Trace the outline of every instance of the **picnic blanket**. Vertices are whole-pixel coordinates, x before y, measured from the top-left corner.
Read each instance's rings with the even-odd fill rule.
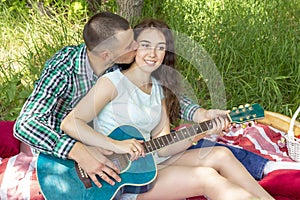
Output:
[[[3,123],[0,123],[0,141],[2,149],[1,148],[0,161],[0,200],[13,199],[20,199],[24,200],[28,199],[37,200],[42,200],[44,199],[39,186],[36,175],[36,157],[33,152],[32,149],[23,143],[20,143],[20,149],[11,151],[18,144],[18,141],[14,141],[12,133],[12,123],[4,123],[10,125],[10,129],[8,130],[2,127]],[[287,149],[282,140],[282,136],[284,133],[266,125],[253,123],[245,128],[240,125],[231,128],[229,132],[225,133],[223,137],[215,137],[211,136],[206,138],[211,140],[240,148],[243,148],[256,153],[271,160],[281,161],[281,160],[293,162],[288,156]],[[300,182],[300,170],[277,170],[264,177],[259,183],[277,200],[300,200],[300,192],[299,188]],[[202,200],[206,198],[202,196],[188,198],[188,200]],[[10,153],[4,152],[9,150]],[[12,142],[6,142],[10,140]],[[11,147],[13,143],[14,147]]]

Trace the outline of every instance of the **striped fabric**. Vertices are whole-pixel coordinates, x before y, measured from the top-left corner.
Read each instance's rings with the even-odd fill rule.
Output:
[[[44,198],[40,191],[40,188],[37,180],[35,167],[36,165],[36,156],[34,156],[29,147],[22,144],[22,152],[12,157],[3,159],[1,160],[0,169],[0,200],[11,200],[13,199],[26,200],[32,199],[33,200],[43,200]]]
[[[287,152],[287,148],[284,144],[282,140],[284,133],[280,131],[269,126],[266,126],[261,124],[257,124],[252,122],[250,127],[249,125],[243,129],[241,125],[231,129],[230,131],[223,136],[217,138],[217,142],[223,143],[229,145],[236,147],[242,148],[258,154],[270,160],[279,161],[292,161]]]

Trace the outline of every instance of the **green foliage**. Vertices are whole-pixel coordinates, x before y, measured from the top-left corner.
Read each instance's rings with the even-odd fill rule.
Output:
[[[4,17],[0,19],[0,23],[3,24],[1,33],[2,33],[0,53],[1,57],[0,62],[1,69],[0,74],[1,79],[0,84],[0,89],[1,93],[0,100],[0,119],[8,119],[12,120],[17,117],[26,99],[32,91],[34,83],[38,78],[45,62],[48,59],[58,50],[67,45],[82,43],[81,35],[82,33],[82,24],[74,23],[72,21],[82,21],[81,15],[69,17],[68,11],[56,13],[56,11],[48,9],[47,12],[39,8],[37,4],[32,4],[32,8],[28,8],[17,12],[11,12],[12,7],[9,7],[4,4],[0,8]]]
[[[274,0],[266,1],[257,1],[253,0],[247,1],[237,0],[233,1],[229,0],[216,1],[210,0],[166,0],[161,7],[161,14],[173,29],[189,36],[203,46],[213,59],[223,78],[226,90],[227,108],[241,104],[257,102],[262,104],[266,109],[288,115],[295,111],[300,104],[299,92],[300,74],[299,38],[300,32],[300,2],[296,0],[292,0],[287,2]],[[205,79],[196,71],[194,66],[190,65],[185,60],[181,60],[182,71],[186,79],[190,81],[197,96],[201,103],[208,106],[209,93]],[[182,48],[179,43],[178,48]]]
[[[185,36],[189,40],[188,46],[177,42],[177,51],[180,52],[178,65],[185,81],[189,83],[190,88],[186,90],[193,94],[200,104],[208,108],[213,107],[211,82],[217,82],[220,86],[224,85],[226,95],[224,99],[227,108],[246,103],[260,103],[265,109],[291,116],[300,104],[300,52],[299,48],[300,38],[300,4],[299,0],[281,1],[271,0],[267,1],[219,0],[144,0],[143,18],[148,17],[164,19],[180,36]],[[0,9],[1,15],[0,22],[1,28],[0,69],[0,119],[16,119],[25,100],[32,91],[34,81],[38,78],[45,61],[51,57],[55,52],[64,46],[81,43],[81,33],[84,24],[91,14],[88,10],[87,0],[63,0],[24,1],[1,0]],[[115,0],[110,0],[98,10],[118,11]],[[196,65],[204,67],[202,73],[197,70]],[[215,67],[217,71],[209,71]],[[217,93],[221,98],[223,94]]]
[[[35,7],[36,7],[41,11],[45,12],[49,12],[51,8],[52,9],[56,11],[54,12],[59,12],[63,11],[69,17],[78,16],[82,17],[86,14],[87,10],[87,1],[83,0],[67,0],[63,1],[59,0],[38,0],[34,1],[34,0],[29,1],[25,0],[16,1],[8,0],[2,0],[2,3],[8,8],[10,12],[14,12],[16,13],[21,12],[23,13],[32,11],[31,9]]]

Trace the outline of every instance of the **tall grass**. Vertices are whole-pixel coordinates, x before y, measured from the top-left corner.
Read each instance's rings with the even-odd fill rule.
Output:
[[[186,34],[203,46],[212,57],[217,67],[222,75],[226,90],[227,108],[241,104],[258,102],[263,105],[265,109],[285,114],[290,116],[300,104],[300,15],[300,2],[296,0],[292,0],[287,2],[274,0],[264,1],[245,1],[239,0],[205,1],[191,0],[187,1],[179,0],[166,0],[162,6],[162,16],[166,16],[165,20],[176,30]],[[205,82],[193,67],[195,66],[188,65],[183,61],[181,64],[183,73],[188,81],[193,82],[195,93],[204,105],[207,105],[208,93]]]
[[[228,108],[241,104],[258,102],[268,110],[278,112],[290,116],[300,104],[300,51],[299,47],[300,39],[300,2],[296,0],[291,0],[287,2],[272,0],[264,1],[222,0],[218,1],[212,0],[145,0],[142,18],[147,17],[161,18],[180,34],[185,35],[198,46],[202,47],[201,51],[205,56],[197,54],[195,50],[177,43],[177,50],[189,52],[194,56],[179,56],[180,71],[186,81],[190,84],[191,90],[200,104],[208,108],[213,107],[211,88],[209,82],[211,78],[199,73],[195,65],[199,64],[207,68],[212,67],[217,67],[219,81],[223,83],[226,92],[224,100]],[[55,52],[64,46],[82,43],[81,34],[83,26],[89,15],[84,4],[77,12],[71,5],[67,4],[54,10],[42,10],[34,5],[32,9],[24,8],[11,12],[10,8],[1,3],[0,10],[2,17],[0,18],[1,32],[0,63],[1,67],[0,74],[0,119],[15,119],[19,112],[25,100],[33,89],[33,83],[38,77],[45,61],[51,57]],[[105,8],[115,12],[117,8],[115,2],[110,0]]]
[[[1,44],[4,44],[0,49],[0,53],[1,57],[0,62],[1,67],[0,74],[1,79],[0,84],[0,119],[13,120],[17,117],[23,104],[33,89],[34,82],[39,76],[45,62],[48,59],[58,50],[64,46],[81,43],[81,31],[83,22],[79,23],[74,23],[75,20],[79,22],[83,20],[72,17],[68,17],[68,12],[59,12],[52,10],[41,10],[41,8],[35,7],[31,9],[24,7],[13,11],[8,7],[3,5],[0,7],[3,18],[0,19],[2,26],[2,31]]]

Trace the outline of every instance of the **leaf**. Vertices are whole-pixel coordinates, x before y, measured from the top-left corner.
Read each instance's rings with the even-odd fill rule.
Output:
[[[73,7],[74,12],[77,12],[83,9],[82,3],[77,1],[75,3],[74,1],[71,5],[72,9]]]
[[[7,88],[6,92],[9,102],[12,102],[14,99],[16,95],[17,88],[17,84],[18,80],[11,80],[8,84],[6,90]]]

